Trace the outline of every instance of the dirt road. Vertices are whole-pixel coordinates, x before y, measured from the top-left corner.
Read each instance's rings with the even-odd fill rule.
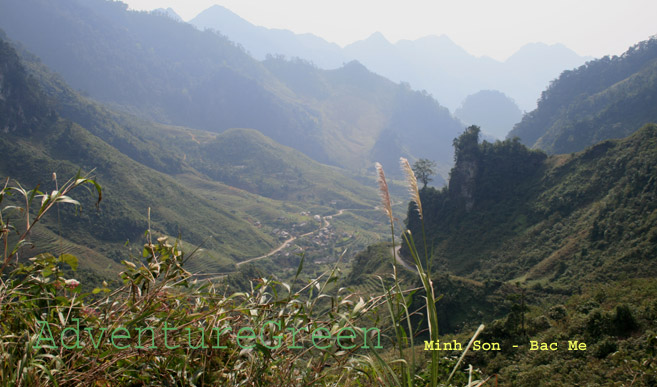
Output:
[[[291,243],[298,238],[305,237],[313,234],[318,231],[313,231],[300,235],[297,237],[293,236],[286,240],[281,245],[264,255],[257,257],[251,258],[247,260],[237,263],[236,264],[237,267],[247,263],[263,259],[271,256],[279,252],[286,247]],[[330,222],[325,218],[330,217],[334,217],[342,215],[346,209],[340,209],[337,213],[323,217],[321,218],[324,223],[324,227],[330,226]]]
[[[402,259],[402,258],[399,254],[399,252],[401,248],[401,246],[396,246],[394,251],[396,262],[401,265],[408,270],[415,272],[416,268],[412,266]],[[391,251],[392,253],[392,249],[391,247]]]

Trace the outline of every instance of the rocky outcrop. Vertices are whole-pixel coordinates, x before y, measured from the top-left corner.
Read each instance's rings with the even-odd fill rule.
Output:
[[[476,178],[478,170],[478,164],[476,160],[464,160],[457,164],[457,165],[452,172],[449,189],[452,197],[464,203],[466,212],[470,212],[475,203],[475,196]]]
[[[470,212],[475,204],[475,193],[477,176],[480,168],[479,164],[480,162],[478,142],[480,130],[478,126],[469,126],[460,137],[454,140],[455,154],[455,165],[450,174],[449,189],[450,197],[454,200],[463,204],[466,212]]]

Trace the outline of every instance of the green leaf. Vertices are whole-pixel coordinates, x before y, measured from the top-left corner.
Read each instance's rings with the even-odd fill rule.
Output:
[[[98,195],[98,199],[96,203],[96,207],[98,207],[102,199],[102,189],[101,187],[95,180],[91,179],[77,179],[75,184],[76,186],[85,183],[89,183],[93,184],[97,191]]]
[[[63,262],[69,265],[73,271],[77,271],[78,265],[78,259],[74,256],[70,254],[61,254],[59,258],[60,262]]]
[[[295,282],[298,277],[301,271],[302,271],[303,265],[305,258],[305,254],[301,254],[301,258],[295,277]]]
[[[56,199],[56,202],[68,203],[73,204],[79,206],[80,204],[78,201],[71,198],[67,196],[61,196]]]
[[[55,261],[55,256],[49,253],[42,253],[35,256],[36,257],[30,259],[30,260],[41,263],[54,263]]]
[[[12,206],[8,206],[4,207],[2,211],[4,212],[11,209],[15,209],[21,212],[25,211],[23,207],[16,206],[10,205]]]
[[[29,193],[28,202],[29,203],[31,204],[34,198],[37,194],[43,194],[38,189],[40,185],[39,183],[33,190],[32,190],[27,193]]]

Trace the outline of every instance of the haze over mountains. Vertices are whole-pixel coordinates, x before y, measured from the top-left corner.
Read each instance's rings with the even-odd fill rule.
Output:
[[[499,139],[505,138],[511,128],[522,119],[522,113],[518,107],[511,98],[500,92],[495,90],[483,90],[479,92],[469,96],[464,100],[462,104],[454,113],[455,116],[468,125],[480,125],[485,128],[485,132]]]
[[[204,250],[190,266],[198,270],[231,270],[235,262],[263,254],[278,245],[278,235],[270,233],[272,229],[290,228],[308,219],[299,212],[334,213],[336,207],[367,210],[373,208],[376,198],[374,190],[352,179],[344,170],[320,164],[295,150],[281,145],[252,129],[233,129],[220,134],[153,123],[125,113],[113,111],[71,90],[60,77],[51,73],[33,54],[20,50],[19,54],[6,40],[4,33],[0,33],[0,125],[2,129],[0,173],[27,185],[48,187],[53,171],[63,178],[74,175],[76,171],[94,170],[95,178],[102,182],[104,198],[100,212],[94,213],[88,197],[80,199],[87,211],[76,217],[74,211],[62,211],[61,215],[66,235],[55,248],[50,244],[56,237],[56,224],[49,223],[32,237],[43,248],[52,248],[86,256],[81,268],[96,275],[105,275],[127,251],[123,245],[128,240],[138,240],[148,226],[145,210],[152,209],[151,226],[164,234],[178,236],[194,246],[203,244]],[[361,234],[362,241],[369,239],[367,232]]]
[[[435,97],[439,103],[454,111],[467,96],[488,89],[499,90],[516,101],[521,110],[529,111],[534,108],[541,91],[564,70],[579,66],[589,58],[582,57],[561,44],[550,45],[535,43],[525,45],[505,61],[500,62],[487,57],[474,57],[445,36],[429,36],[415,40],[402,40],[392,45],[381,33],[375,33],[365,40],[355,42],[343,48],[310,34],[295,34],[286,30],[269,29],[252,24],[222,6],[214,5],[188,22],[202,29],[208,28],[216,30],[241,45],[257,59],[265,59],[268,54],[277,54],[309,60],[321,68],[335,68],[352,60],[357,60],[371,70],[396,82],[408,82],[414,89],[425,89]]]
[[[225,38],[213,32],[204,32],[160,14],[126,11],[126,4],[96,0],[80,2],[72,0],[53,2],[3,0],[0,22],[10,38],[20,41],[75,88],[83,91],[98,100],[132,113],[160,122],[219,132],[235,127],[254,128],[282,144],[293,147],[318,161],[358,171],[372,166],[375,156],[394,149],[396,154],[434,159],[441,165],[444,178],[451,160],[451,142],[463,125],[451,116],[448,110],[424,93],[411,90],[408,86],[396,84],[369,71],[357,62],[332,70],[321,70],[307,63],[274,59],[258,62]],[[44,35],[34,30],[32,25],[40,25],[50,33]],[[386,163],[397,159],[390,155]]]

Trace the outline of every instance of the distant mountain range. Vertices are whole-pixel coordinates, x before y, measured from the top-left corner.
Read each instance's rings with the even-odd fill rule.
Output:
[[[163,123],[219,132],[232,128],[254,128],[281,144],[293,147],[317,161],[359,171],[372,167],[374,161],[382,161],[396,171],[398,157],[427,158],[437,161],[444,178],[452,161],[451,142],[463,128],[462,124],[426,93],[414,91],[406,85],[399,85],[371,72],[359,63],[351,62],[335,70],[322,70],[304,61],[289,61],[273,58],[259,63],[226,38],[215,33],[199,31],[189,24],[176,22],[167,12],[148,13],[127,11],[127,6],[121,2],[63,0],[55,2],[1,0],[0,25],[10,38],[20,42],[75,88],[102,102],[134,114]]]
[[[318,67],[326,69],[334,69],[340,67],[345,63],[349,61],[337,44],[328,42],[321,38],[311,34],[296,34],[288,30],[280,29],[270,29],[252,24],[226,8],[219,5],[213,5],[188,22],[202,30],[207,29],[215,30],[228,38],[244,47],[255,59],[262,60],[266,59],[267,55],[283,55],[290,58],[295,57],[311,61]]]
[[[265,59],[268,54],[308,59],[321,68],[335,68],[352,60],[357,60],[371,70],[396,82],[407,82],[414,88],[427,90],[443,105],[454,111],[467,96],[486,89],[498,90],[511,97],[522,110],[532,110],[542,90],[563,71],[583,64],[588,58],[582,57],[561,44],[549,45],[541,43],[526,44],[504,62],[500,62],[487,57],[478,58],[470,54],[450,40],[447,36],[429,36],[415,40],[402,40],[393,45],[380,33],[374,33],[368,38],[351,44],[343,48],[310,34],[295,34],[287,30],[269,29],[251,24],[223,6],[213,5],[188,22],[202,29],[209,28],[219,32],[241,45],[257,59]]]

